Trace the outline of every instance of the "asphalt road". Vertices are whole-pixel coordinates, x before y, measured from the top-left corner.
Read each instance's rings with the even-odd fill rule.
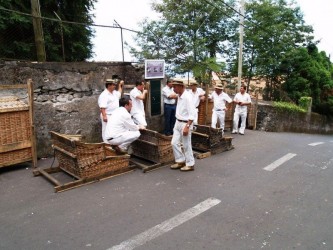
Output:
[[[196,161],[195,171],[185,173],[165,167],[144,174],[138,170],[106,180],[60,193],[54,193],[53,186],[42,177],[33,177],[30,165],[25,164],[0,170],[0,250],[23,249],[143,249],[148,250],[183,249],[333,249],[333,136],[286,133],[270,133],[246,130],[245,136],[234,135],[233,143],[236,149]],[[39,166],[51,165],[52,159],[39,160]]]

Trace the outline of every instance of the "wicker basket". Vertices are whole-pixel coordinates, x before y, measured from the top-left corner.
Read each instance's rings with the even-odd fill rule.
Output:
[[[29,107],[28,105],[21,101],[16,97],[12,96],[0,97],[0,167],[7,166],[22,162],[29,161],[32,159],[32,141],[31,143],[32,135],[32,126],[30,118]]]
[[[192,146],[194,149],[205,150],[210,150],[210,149],[219,145],[223,138],[222,131],[222,129],[216,129],[212,128],[209,126],[202,125],[198,125],[196,130],[192,134]]]
[[[92,178],[114,173],[122,172],[128,170],[129,170],[129,155],[118,155],[110,148],[108,144],[102,143],[83,143],[81,137],[76,135],[65,135],[54,132],[50,132],[56,157],[59,163],[59,167],[63,170],[76,177],[81,178]]]
[[[133,155],[156,163],[166,163],[170,162],[174,160],[173,152],[171,142],[171,137],[163,135],[155,131],[150,130],[146,129],[141,131],[141,135],[138,140],[137,140],[132,143]]]

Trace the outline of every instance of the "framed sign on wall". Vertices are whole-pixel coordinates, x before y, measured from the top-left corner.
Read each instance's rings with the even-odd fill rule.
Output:
[[[152,60],[145,60],[145,79],[163,79],[165,75],[165,60],[156,60],[150,59]]]

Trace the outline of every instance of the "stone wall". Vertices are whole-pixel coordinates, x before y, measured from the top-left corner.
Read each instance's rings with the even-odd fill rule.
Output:
[[[324,116],[314,113],[306,114],[308,113],[295,113],[283,112],[276,109],[270,105],[266,104],[259,104],[258,106],[257,121],[256,126],[257,130],[272,132],[291,132],[310,133],[329,134],[333,134],[333,121]]]
[[[144,78],[144,66],[137,66],[127,62],[94,63],[90,62],[76,63],[43,63],[21,62],[8,62],[0,61],[0,84],[25,84],[30,77],[33,81],[34,91],[34,119],[37,143],[37,149],[38,157],[46,157],[52,155],[52,151],[49,131],[54,131],[67,134],[82,134],[86,142],[101,142],[101,126],[99,116],[100,112],[97,103],[99,94],[105,89],[105,78],[119,78],[124,79],[127,93],[133,87],[136,80],[140,80]],[[162,123],[162,116],[150,117],[148,112],[147,122],[149,128],[159,131]],[[3,92],[0,95],[15,95],[20,97],[21,99],[26,100],[26,93],[22,92],[15,92],[11,91]]]

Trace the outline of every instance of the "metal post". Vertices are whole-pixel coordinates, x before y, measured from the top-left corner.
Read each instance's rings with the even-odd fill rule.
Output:
[[[56,16],[60,21],[61,36],[62,48],[63,61],[65,62],[65,56],[64,43],[63,30],[63,26],[61,18],[59,17],[55,11],[54,12],[54,13]]]
[[[124,53],[123,38],[123,34],[122,27],[118,24],[116,20],[113,21],[118,25],[118,26],[121,30],[121,36],[122,50],[122,57],[124,63]]]

